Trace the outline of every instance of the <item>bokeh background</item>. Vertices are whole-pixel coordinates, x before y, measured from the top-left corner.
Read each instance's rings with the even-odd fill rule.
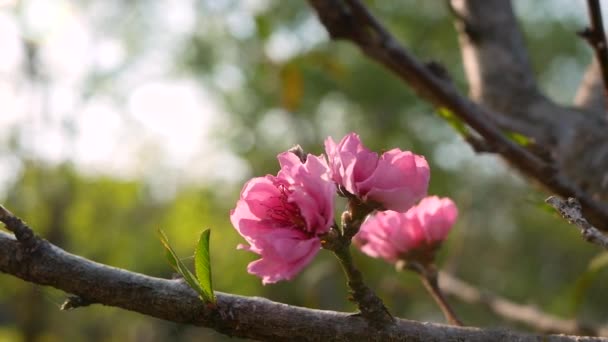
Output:
[[[431,108],[388,72],[367,60],[351,44],[331,42],[305,1],[255,0],[182,0],[134,1],[0,0],[0,201],[31,224],[44,237],[67,250],[104,263],[160,277],[173,276],[155,232],[162,227],[181,256],[190,263],[196,239],[203,228],[212,228],[211,248],[214,284],[218,291],[260,296],[291,304],[316,308],[352,311],[339,265],[325,250],[292,282],[262,286],[260,280],[246,273],[246,266],[256,255],[234,249],[242,240],[229,223],[228,213],[248,177],[277,172],[276,154],[298,143],[311,153],[320,153],[326,136],[337,138],[356,130],[368,146],[379,151],[397,147],[425,155],[433,168],[430,193],[454,198],[462,215],[439,256],[442,267],[469,282],[521,303],[532,304],[558,316],[602,323],[607,315],[605,285],[608,278],[599,250],[583,241],[578,233],[541,204],[547,195],[494,156],[477,155]],[[176,341],[225,340],[223,336],[209,330],[179,325],[112,308],[96,306],[65,312],[58,309],[66,295],[53,289],[31,285],[7,275],[0,275],[0,341]],[[538,78],[544,90],[558,103],[570,104],[591,54],[589,47],[574,34],[586,25],[585,1],[514,1]],[[422,60],[435,60],[445,65],[463,92],[467,92],[453,24],[443,1],[410,0],[406,1],[367,1],[379,18]],[[369,285],[377,291],[395,315],[417,320],[443,322],[442,315],[414,276],[395,273],[390,265],[354,253]],[[482,308],[449,299],[468,325],[528,329],[502,320]]]

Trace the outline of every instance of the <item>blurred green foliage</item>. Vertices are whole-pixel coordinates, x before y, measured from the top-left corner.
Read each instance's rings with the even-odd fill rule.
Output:
[[[606,305],[603,286],[608,279],[605,267],[589,266],[599,250],[583,241],[575,230],[542,206],[545,194],[493,156],[475,156],[457,133],[429,106],[387,71],[369,61],[348,43],[329,41],[304,1],[289,2],[268,0],[268,6],[250,15],[254,29],[235,33],[227,23],[238,6],[238,1],[201,1],[197,6],[197,28],[184,34],[183,48],[174,53],[175,74],[193,74],[227,107],[232,127],[217,133],[216,139],[248,160],[255,176],[278,171],[275,155],[296,143],[313,153],[321,153],[323,140],[331,134],[336,140],[349,131],[357,131],[368,146],[379,151],[398,147],[426,155],[432,167],[431,193],[454,198],[462,215],[440,254],[440,265],[463,279],[518,302],[535,304],[550,313],[602,323]],[[263,287],[260,280],[246,273],[246,264],[256,258],[253,254],[234,249],[242,240],[229,223],[229,210],[234,207],[241,185],[230,187],[213,185],[181,187],[174,195],[160,200],[145,181],[84,174],[69,164],[50,165],[25,157],[14,151],[24,162],[21,174],[1,200],[10,209],[28,221],[42,236],[71,252],[106,264],[161,277],[173,276],[155,232],[162,228],[185,263],[190,265],[197,238],[204,228],[210,228],[214,288],[218,291],[261,296],[291,304],[317,308],[352,311],[355,307],[347,301],[344,280],[336,261],[325,250],[293,281]],[[106,341],[223,340],[219,333],[165,322],[125,311],[97,306],[61,313],[58,308],[66,295],[52,289],[30,285],[8,276],[0,276],[0,341]],[[456,37],[448,11],[441,2],[411,0],[398,2],[369,1],[376,14],[423,61],[435,60],[445,65],[459,87],[466,91]],[[559,80],[559,60],[585,66],[590,54],[573,33],[580,28],[575,21],[551,17],[522,20],[534,64],[545,88],[561,102],[572,98],[578,79]],[[391,265],[354,253],[369,285],[377,291],[395,315],[418,320],[443,321],[441,314],[413,275],[395,273]],[[475,326],[513,326],[479,307],[470,306],[451,299],[465,323]],[[269,46],[280,34],[297,43],[295,48],[287,57],[273,58]],[[242,82],[227,88],[220,69],[229,68],[238,74]],[[145,0],[140,7],[124,6],[125,12],[146,10]],[[133,32],[124,39],[134,42],[146,32]],[[518,4],[519,14],[525,19],[529,8]]]

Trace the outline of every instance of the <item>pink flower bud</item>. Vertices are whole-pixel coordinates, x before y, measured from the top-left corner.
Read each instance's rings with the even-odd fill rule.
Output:
[[[416,207],[415,214],[420,222],[420,225],[423,229],[427,243],[431,244],[435,242],[442,242],[447,236],[458,216],[458,209],[452,200],[448,198],[440,198],[436,196],[431,196],[423,199]]]
[[[358,135],[354,133],[349,133],[337,145],[330,136],[325,142],[325,148],[333,180],[349,192],[366,202],[370,201],[380,203],[385,210],[405,211],[426,195],[430,176],[429,166],[424,157],[398,149],[391,149],[380,156],[363,146]]]
[[[355,243],[363,253],[375,258],[382,258],[391,263],[395,262],[401,259],[407,260],[410,255],[432,254],[433,250],[446,238],[457,218],[459,212],[453,201],[448,198],[440,198],[433,196],[424,199],[418,204],[404,213],[393,211],[378,212],[374,215],[369,217],[362,225],[359,232],[354,238]],[[425,251],[429,253],[419,253]]]
[[[281,168],[277,176],[270,175],[254,178],[245,184],[236,207],[230,214],[232,224],[250,245],[239,245],[237,249],[244,249],[258,254],[262,257],[248,265],[248,272],[261,277],[264,284],[291,279],[298,273],[314,258],[321,246],[319,236],[328,232],[333,223],[335,191],[335,185],[330,180],[328,166],[322,157],[308,155],[304,164],[294,153],[285,152],[278,155]]]

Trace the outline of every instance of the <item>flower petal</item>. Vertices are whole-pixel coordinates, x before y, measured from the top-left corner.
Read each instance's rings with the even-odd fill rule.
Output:
[[[314,238],[306,240],[281,240],[280,247],[283,251],[274,251],[278,253],[263,253],[262,258],[249,264],[248,268],[248,272],[262,278],[263,284],[274,283],[281,280],[290,280],[304,268],[312,260],[319,250],[321,246],[319,240]],[[289,249],[288,253],[284,252]],[[281,256],[286,257],[288,258],[281,258]]]

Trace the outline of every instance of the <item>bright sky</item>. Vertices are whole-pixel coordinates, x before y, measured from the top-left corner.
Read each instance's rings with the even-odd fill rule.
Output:
[[[18,138],[25,155],[55,163],[70,159],[85,172],[110,174],[126,177],[147,177],[160,186],[175,185],[185,182],[240,182],[248,176],[248,165],[231,151],[219,145],[213,138],[231,126],[223,109],[201,83],[189,78],[171,75],[170,54],[180,41],[174,36],[192,29],[195,19],[192,1],[156,2],[151,12],[159,16],[153,31],[148,31],[149,37],[140,47],[143,51],[135,58],[128,60],[128,50],[119,32],[101,32],[95,20],[112,11],[112,3],[85,11],[68,1],[29,0],[21,3],[21,16],[16,15],[17,1],[0,0],[0,129],[0,188],[17,175],[21,165],[7,148],[10,139]],[[24,76],[27,63],[24,41],[30,41],[38,47],[41,67],[39,78],[34,82]],[[83,89],[91,88],[88,77],[95,72],[115,72],[116,77],[86,98],[82,99]],[[121,19],[128,25],[129,17]],[[119,69],[128,62],[128,68]]]

